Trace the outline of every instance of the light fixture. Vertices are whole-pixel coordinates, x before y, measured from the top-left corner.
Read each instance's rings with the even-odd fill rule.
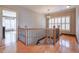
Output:
[[[70,5],[69,5],[67,6],[66,7],[66,8],[70,8]]]
[[[49,14],[48,16],[47,14],[47,18],[50,18]]]
[[[49,13],[50,9],[48,9],[48,13],[47,18],[50,18],[50,14]]]

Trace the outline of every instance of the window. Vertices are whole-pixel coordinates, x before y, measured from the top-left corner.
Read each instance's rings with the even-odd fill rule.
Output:
[[[68,15],[66,18],[66,30],[69,30],[70,28],[70,17]]]
[[[58,27],[59,25],[61,30],[65,30],[70,31],[70,16],[64,16],[60,17],[54,17],[51,19],[49,19],[49,28],[53,28],[54,25],[57,29],[57,25]]]
[[[15,30],[16,30],[16,12],[6,10],[2,10],[2,14],[3,18],[2,16],[3,21],[2,19],[3,23],[3,27],[4,26],[6,30],[12,30],[10,29]]]
[[[58,17],[58,22],[60,25],[61,21],[61,17]]]
[[[61,17],[58,17],[58,27],[59,25],[61,30]]]
[[[55,24],[57,24],[57,20],[58,21],[56,17],[55,19]]]
[[[65,22],[65,17],[62,17],[62,24],[66,23]]]
[[[65,24],[62,24],[62,30],[65,30]]]
[[[52,18],[51,21],[51,23],[54,23],[54,18]]]
[[[65,17],[62,17],[62,30],[65,30],[65,24],[66,20],[65,22]]]
[[[3,15],[3,16],[14,17],[16,17],[16,12],[5,10],[2,11]]]
[[[66,24],[66,30],[69,30],[70,28],[70,24]]]

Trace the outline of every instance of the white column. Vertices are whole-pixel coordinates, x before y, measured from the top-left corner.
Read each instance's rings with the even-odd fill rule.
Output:
[[[79,7],[77,7],[76,10],[76,34],[78,42],[79,44]]]
[[[2,17],[1,6],[0,9],[0,46],[2,46]]]

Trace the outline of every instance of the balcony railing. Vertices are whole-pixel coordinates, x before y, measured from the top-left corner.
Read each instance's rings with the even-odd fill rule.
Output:
[[[55,44],[59,39],[59,31],[60,33],[59,28],[50,29],[48,28],[22,28],[18,27],[18,40],[19,40],[25,44],[26,45],[32,45],[45,44]]]

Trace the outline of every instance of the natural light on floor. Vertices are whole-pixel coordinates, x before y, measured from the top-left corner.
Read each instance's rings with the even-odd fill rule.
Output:
[[[70,45],[69,41],[65,40],[60,40],[60,43],[61,47],[70,47]]]

